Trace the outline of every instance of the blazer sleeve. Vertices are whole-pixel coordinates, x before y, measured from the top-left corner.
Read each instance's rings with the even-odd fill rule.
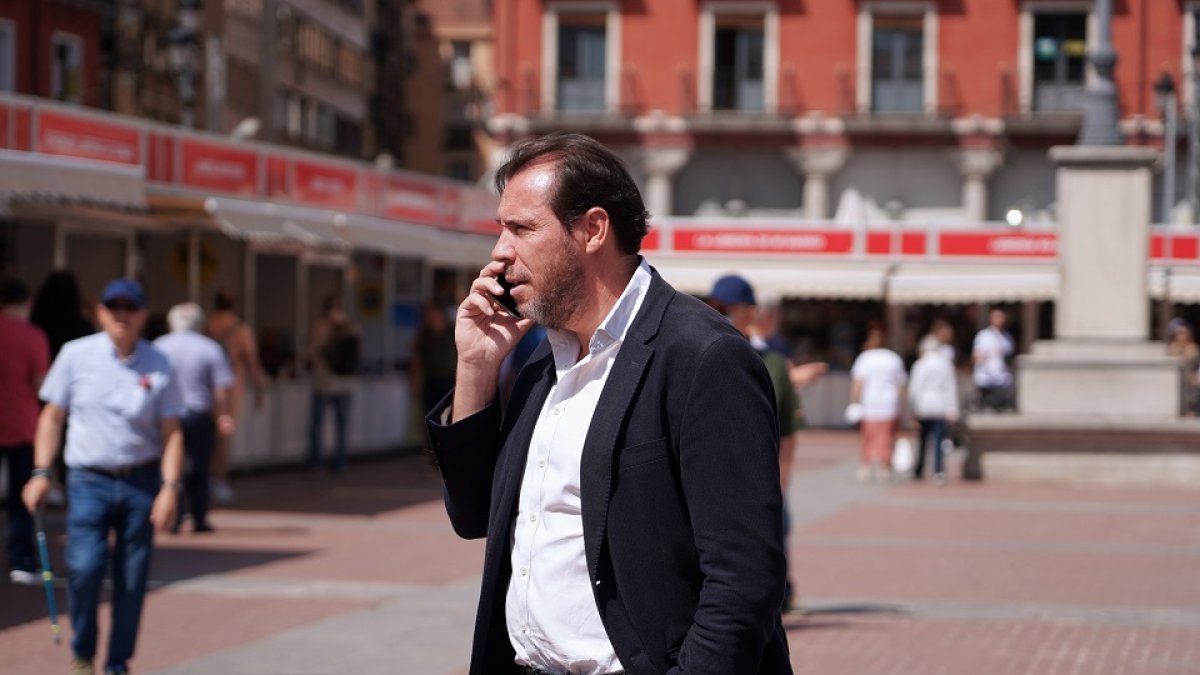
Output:
[[[428,435],[440,468],[443,484],[444,499],[453,528],[458,535],[467,539],[487,537],[494,472],[502,444],[500,404],[495,400],[482,410],[453,424],[444,424],[443,420],[452,403],[454,394],[453,389],[425,418]]]
[[[779,433],[773,407],[773,387],[762,361],[741,336],[725,336],[711,343],[691,372],[679,437],[680,474],[697,546],[703,578],[698,607],[672,673],[756,673],[765,647],[778,621],[783,599],[786,569],[782,525],[782,497],[779,485],[778,448]]]

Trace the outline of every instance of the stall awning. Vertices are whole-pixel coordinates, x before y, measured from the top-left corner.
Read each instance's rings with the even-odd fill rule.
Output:
[[[66,158],[16,151],[0,150],[0,211],[10,213],[13,202],[25,204],[48,204],[105,210],[122,209],[141,211],[146,209],[144,172],[143,167],[76,158]]]
[[[422,257],[433,247],[435,231],[433,228],[373,217],[355,215],[347,217],[344,238],[357,250],[375,251],[403,257]]]
[[[474,270],[481,269],[491,258],[491,252],[496,243],[496,237],[449,230],[437,230],[432,232],[431,247],[424,253],[430,264],[452,267],[461,267]]]
[[[1151,297],[1157,300],[1167,299],[1171,302],[1186,304],[1200,304],[1200,269],[1185,268],[1187,269],[1173,268],[1168,271],[1162,268],[1151,268],[1149,275],[1149,292]]]
[[[350,249],[351,242],[347,234],[348,217],[344,214],[332,211],[272,203],[213,197],[205,200],[204,208],[220,229],[229,236],[261,244],[300,244],[309,248],[332,250]]]
[[[704,261],[687,260],[683,261],[664,256],[649,255],[648,260],[659,272],[662,277],[680,291],[699,296],[708,295],[716,279],[726,274],[735,273],[745,277],[754,287],[760,303],[767,303],[783,298],[864,300],[882,300],[886,266],[847,262],[841,265],[820,265],[811,263],[781,264],[777,261],[768,262],[750,259],[727,259]]]
[[[946,304],[987,303],[1053,300],[1057,298],[1059,286],[1059,274],[1054,266],[983,266],[977,267],[900,267],[888,279],[887,301],[892,304]]]

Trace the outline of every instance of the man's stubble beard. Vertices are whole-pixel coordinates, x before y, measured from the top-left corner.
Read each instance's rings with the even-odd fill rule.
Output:
[[[569,236],[564,239],[558,255],[546,269],[539,281],[540,293],[521,309],[524,316],[547,328],[564,330],[583,304],[582,284],[584,271],[581,256],[574,247],[574,240]]]

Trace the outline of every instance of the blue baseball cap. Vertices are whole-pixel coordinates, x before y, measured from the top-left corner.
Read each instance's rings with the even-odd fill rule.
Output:
[[[726,275],[716,280],[710,294],[711,299],[727,305],[757,305],[752,285],[742,277],[737,275]]]
[[[105,287],[101,299],[101,303],[106,305],[118,300],[125,300],[140,309],[146,306],[145,294],[142,287],[136,280],[128,278],[118,278],[109,282]]]

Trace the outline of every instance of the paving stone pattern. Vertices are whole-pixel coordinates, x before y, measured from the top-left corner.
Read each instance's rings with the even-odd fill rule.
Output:
[[[805,612],[784,617],[797,673],[890,675],[1161,674],[1200,673],[1200,493],[1169,489],[1064,487],[960,482],[860,484],[854,480],[856,438],[850,433],[803,431],[789,497],[793,520],[790,546],[792,573]],[[160,536],[134,669],[137,673],[299,675],[382,673],[465,674],[482,558],[482,542],[456,539],[444,515],[435,471],[423,457],[407,454],[359,462],[340,475],[284,470],[237,477],[238,503],[214,512],[215,534]],[[11,585],[0,581],[0,673],[66,673],[70,649],[52,644],[42,589]],[[63,513],[51,510],[48,519],[57,571],[62,574]],[[59,581],[59,606],[65,611],[65,590]],[[102,611],[102,636],[107,634],[106,604]]]

